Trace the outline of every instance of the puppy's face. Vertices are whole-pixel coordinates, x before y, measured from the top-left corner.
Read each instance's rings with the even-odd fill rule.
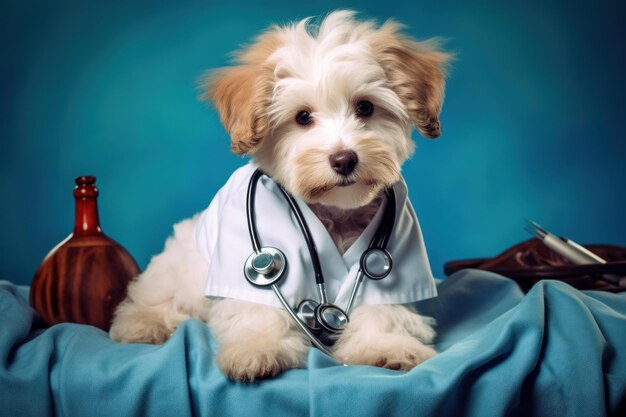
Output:
[[[310,203],[319,203],[349,209],[360,207],[370,202],[384,188],[399,181],[401,165],[413,153],[414,145],[410,136],[413,125],[426,137],[434,138],[440,134],[438,117],[443,97],[444,78],[443,67],[450,56],[435,50],[433,42],[418,43],[399,35],[395,24],[389,22],[378,28],[371,22],[355,22],[352,12],[340,11],[330,14],[317,29],[304,20],[295,25],[281,28],[275,27],[258,38],[257,42],[239,57],[239,65],[213,72],[208,80],[206,97],[213,100],[231,137],[233,151],[239,154],[251,154],[254,160],[262,169],[294,195]]]

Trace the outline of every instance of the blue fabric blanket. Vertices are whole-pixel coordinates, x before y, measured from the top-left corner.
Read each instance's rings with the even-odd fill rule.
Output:
[[[0,281],[0,416],[91,416],[132,415],[167,416],[199,415],[206,416],[409,416],[496,416],[500,415],[581,416],[626,415],[626,293],[579,292],[560,282],[540,282],[525,297],[512,281],[484,271],[466,270],[457,273],[439,285],[440,297],[420,303],[419,311],[438,320],[438,355],[407,373],[365,366],[342,367],[315,349],[310,350],[307,369],[290,370],[279,377],[251,384],[233,382],[224,377],[214,363],[216,345],[208,327],[197,319],[184,322],[165,345],[124,345],[111,341],[105,332],[86,325],[66,324],[35,330],[37,319],[27,302],[27,289]]]

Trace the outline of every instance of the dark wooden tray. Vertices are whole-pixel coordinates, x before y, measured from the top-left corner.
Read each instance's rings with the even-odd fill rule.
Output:
[[[451,261],[444,264],[444,271],[446,275],[468,268],[487,270],[515,280],[525,293],[537,282],[543,279],[551,279],[563,281],[579,289],[594,289],[615,292],[626,291],[625,287],[618,286],[602,279],[602,275],[611,274],[626,276],[626,248],[621,246],[593,244],[584,246],[607,261],[607,264],[574,265],[543,244],[539,239],[531,239],[515,245],[493,258],[481,258]]]

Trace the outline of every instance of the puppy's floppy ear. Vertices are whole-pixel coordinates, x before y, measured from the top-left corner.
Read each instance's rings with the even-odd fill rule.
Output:
[[[220,115],[223,124],[229,133],[231,140],[231,150],[235,153],[241,155],[253,153],[260,147],[261,143],[267,132],[268,124],[267,110],[270,103],[272,91],[271,70],[262,65],[245,64],[216,70],[209,74],[204,84],[205,92],[202,97],[213,102]]]
[[[372,39],[371,45],[377,60],[384,70],[391,88],[401,99],[412,121],[417,129],[425,138],[438,138],[441,133],[439,117],[444,95],[446,68],[448,62],[452,59],[452,55],[438,50],[438,44],[437,40],[417,42],[406,37],[398,32],[399,25],[394,22],[390,21],[383,25]]]
[[[257,38],[254,44],[238,54],[236,61],[239,65],[219,69],[208,73],[202,83],[203,92],[202,99],[213,102],[218,111],[223,124],[231,136],[231,150],[235,153],[241,155],[253,153],[260,147],[262,139],[266,136],[269,123],[267,111],[270,104],[273,90],[273,66],[267,63],[267,58],[280,46],[281,42],[277,28],[273,28]]]

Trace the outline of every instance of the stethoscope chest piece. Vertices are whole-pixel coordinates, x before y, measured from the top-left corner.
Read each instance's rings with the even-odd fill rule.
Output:
[[[250,284],[260,287],[267,287],[273,285],[281,279],[285,271],[287,265],[286,258],[281,250],[271,247],[263,247],[257,252],[253,252],[247,259],[244,266],[244,275]]]
[[[331,346],[336,340],[332,337],[345,329],[349,321],[348,315],[340,308],[330,303],[319,303],[310,299],[306,299],[301,302],[297,309],[297,316],[326,346]]]
[[[298,317],[314,332],[318,332],[322,329],[317,321],[315,313],[319,303],[313,300],[309,299],[305,299],[298,305],[297,312]]]
[[[347,325],[349,320],[347,314],[340,308],[332,304],[320,304],[315,311],[315,315],[318,323],[326,332],[335,333],[342,331]]]
[[[301,302],[297,309],[297,315],[313,332],[326,331],[334,334],[343,330],[347,325],[349,321],[348,315],[340,308],[330,303],[325,303],[321,304],[311,299],[306,299]]]

